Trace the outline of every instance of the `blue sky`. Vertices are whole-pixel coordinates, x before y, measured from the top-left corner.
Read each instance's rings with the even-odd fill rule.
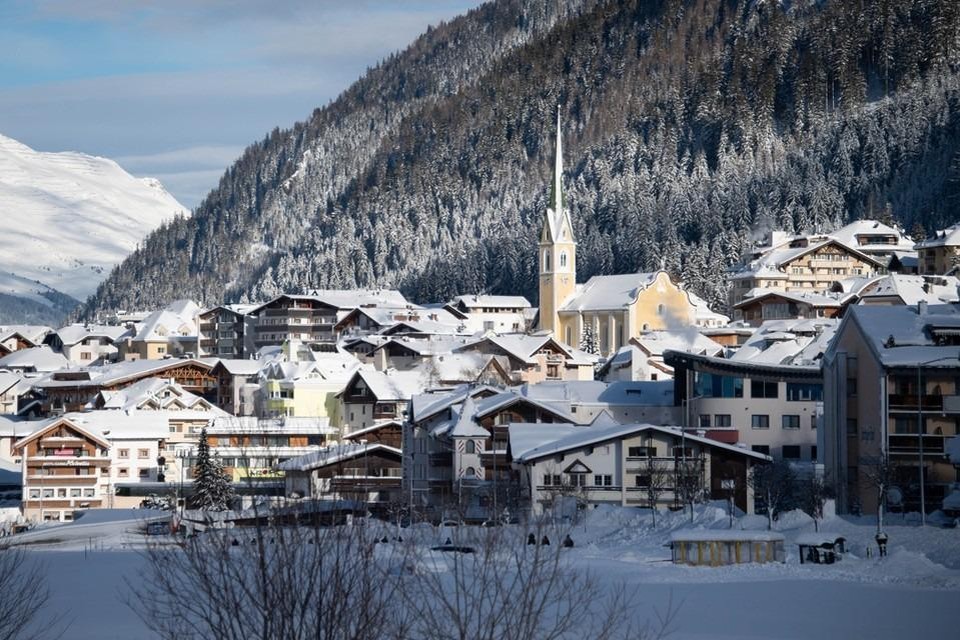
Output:
[[[42,151],[74,150],[113,158],[134,175],[158,177],[185,206],[195,206],[244,147],[277,126],[286,128],[335,97],[366,69],[391,52],[405,47],[429,25],[451,18],[482,2],[475,0],[41,0],[0,0],[0,133]]]

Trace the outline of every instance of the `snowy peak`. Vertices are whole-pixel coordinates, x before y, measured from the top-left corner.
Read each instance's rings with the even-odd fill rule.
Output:
[[[112,160],[73,152],[50,153],[38,151],[0,134],[0,217],[6,224],[5,234],[0,234],[0,271],[41,283],[78,299],[83,299],[92,293],[113,267],[130,254],[147,234],[175,215],[189,213],[153,178],[134,178]]]

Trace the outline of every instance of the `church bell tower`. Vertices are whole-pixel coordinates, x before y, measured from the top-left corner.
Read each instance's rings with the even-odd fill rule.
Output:
[[[558,312],[563,303],[574,294],[576,278],[576,245],[569,213],[564,204],[562,181],[563,170],[560,111],[558,105],[554,170],[549,202],[544,216],[538,251],[539,273],[539,329],[551,331],[556,339],[566,341],[562,334]]]

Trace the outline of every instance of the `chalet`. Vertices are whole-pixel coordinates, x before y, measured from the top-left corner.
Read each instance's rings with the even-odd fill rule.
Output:
[[[404,419],[411,397],[424,390],[426,381],[422,371],[396,371],[390,370],[383,372],[366,369],[357,370],[339,394],[343,424],[351,431],[365,428],[380,422]]]
[[[786,291],[767,289],[758,289],[750,292],[748,296],[734,306],[735,317],[752,326],[758,326],[768,320],[811,318],[833,318],[839,316],[846,307],[857,299],[853,294],[842,294],[829,292],[819,293],[800,291]]]
[[[330,447],[281,463],[278,467],[285,475],[285,495],[289,498],[343,500],[362,501],[373,507],[400,500],[402,455],[399,449],[383,444],[348,443]]]
[[[663,362],[663,353],[668,350],[680,351],[717,356],[724,354],[724,347],[693,328],[681,331],[651,331],[630,339],[629,343],[617,351],[598,371],[598,376],[608,382],[620,381],[669,380],[673,378],[673,369]]]
[[[72,520],[74,510],[106,506],[110,491],[110,442],[101,434],[66,418],[58,418],[48,423],[15,443],[14,447],[22,458],[23,494],[22,510],[25,517],[45,521]]]
[[[526,382],[537,382],[545,380],[592,380],[594,376],[593,367],[597,357],[567,346],[549,336],[506,335],[508,336],[493,336],[456,348],[456,353],[471,352],[501,357],[500,365],[509,366],[510,378],[517,383]]]
[[[529,301],[521,296],[481,295],[465,295],[456,297],[444,306],[445,310],[462,322],[471,333],[492,332],[499,334],[524,333],[529,327],[532,307]]]
[[[118,359],[118,350],[117,343],[131,332],[126,327],[110,325],[95,325],[73,324],[61,328],[47,337],[45,343],[50,345],[54,350],[59,352],[72,363],[85,366],[101,364]]]
[[[521,470],[521,479],[534,513],[554,506],[570,495],[583,505],[612,504],[624,506],[663,507],[677,508],[682,505],[682,494],[676,489],[691,481],[691,493],[714,499],[731,498],[737,507],[746,512],[753,511],[753,495],[747,479],[753,465],[769,462],[768,456],[699,436],[684,433],[678,428],[641,424],[620,424],[605,416],[599,416],[590,426],[566,426],[555,430],[538,425],[514,424],[509,426],[510,456],[513,464]],[[651,481],[661,490],[650,494]]]
[[[399,421],[391,421],[378,423],[366,428],[353,431],[344,435],[344,440],[349,442],[360,443],[364,441],[370,444],[383,444],[398,449],[402,449],[403,431],[403,423]]]
[[[43,344],[45,339],[52,331],[50,327],[39,325],[15,325],[11,326],[0,327],[0,357],[19,350],[33,348]]]
[[[952,272],[960,261],[960,224],[956,224],[945,229],[936,231],[932,236],[917,243],[915,247],[918,253],[918,267],[920,275],[945,275]]]
[[[250,416],[256,413],[256,399],[260,389],[259,377],[263,363],[256,360],[228,359],[219,359],[211,371],[211,376],[217,379],[217,393],[216,404],[226,412],[238,416]]]
[[[106,366],[56,372],[49,377],[35,384],[34,388],[43,397],[42,410],[46,414],[81,411],[102,391],[115,391],[148,378],[160,378],[171,379],[188,391],[212,401],[216,399],[216,378],[211,375],[213,364],[205,360],[191,359],[167,359],[163,360],[143,360],[122,362]]]
[[[189,300],[180,300],[172,303],[163,309],[149,314],[142,322],[137,324],[136,334],[119,342],[119,359],[128,360],[153,360],[171,357],[194,357],[198,351],[198,328],[197,317],[200,311],[197,304]]]

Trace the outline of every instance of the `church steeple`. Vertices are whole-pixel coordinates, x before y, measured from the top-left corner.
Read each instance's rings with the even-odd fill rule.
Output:
[[[563,200],[562,183],[563,167],[560,107],[558,104],[557,109],[556,140],[554,170],[549,206],[553,211],[557,218],[563,210]]]
[[[557,112],[555,152],[553,174],[547,208],[544,214],[538,253],[540,278],[539,325],[541,329],[551,331],[557,338],[575,346],[574,342],[579,339],[579,332],[573,327],[564,326],[559,313],[562,306],[574,294],[576,274],[576,246],[570,216],[565,206],[562,181],[563,175],[563,162],[560,109],[558,104]]]

